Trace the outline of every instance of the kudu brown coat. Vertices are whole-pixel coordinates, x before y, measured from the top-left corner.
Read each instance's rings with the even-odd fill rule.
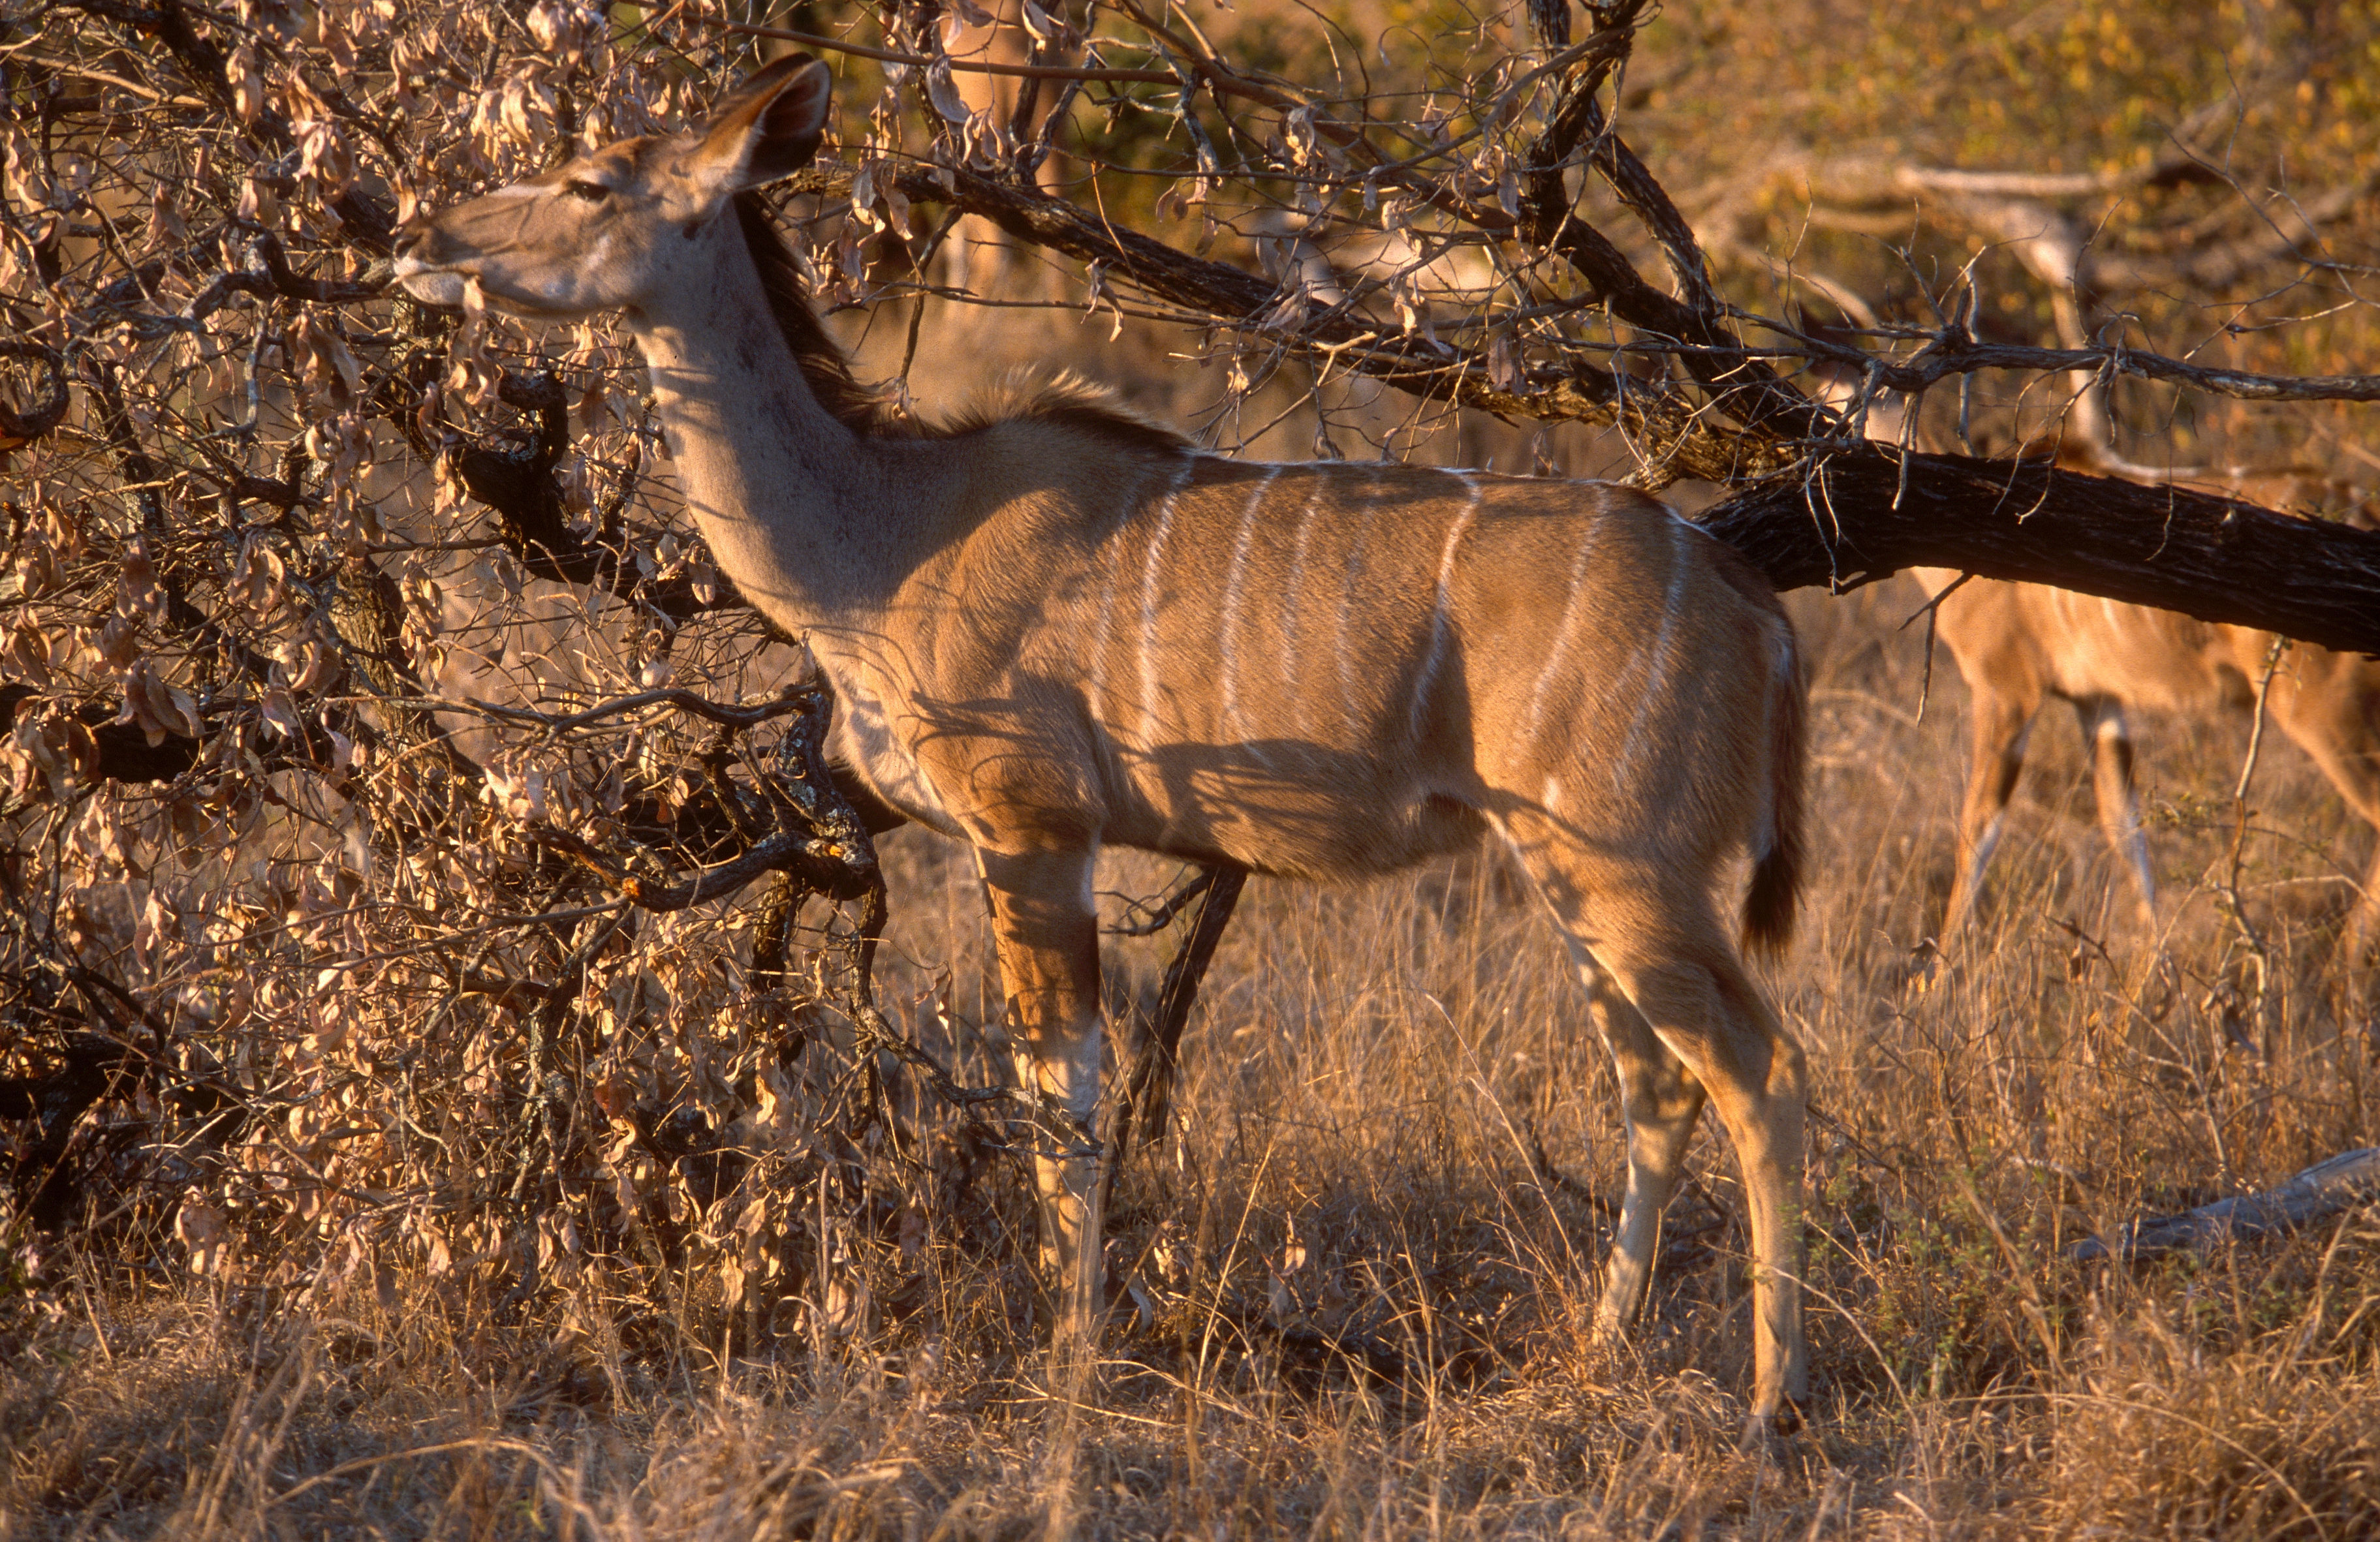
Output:
[[[417,296],[451,305],[475,282],[492,305],[551,319],[620,310],[641,343],[694,520],[742,594],[808,645],[838,693],[837,748],[890,805],[974,847],[989,894],[1020,1076],[1099,1127],[1102,1000],[1091,874],[1101,846],[1132,846],[1304,879],[1378,875],[1497,833],[1525,865],[1587,983],[1586,1004],[1618,1059],[1631,1134],[1631,1176],[1597,1323],[1616,1331],[1641,1305],[1661,1210],[1706,1096],[1730,1135],[1745,1172],[1756,1273],[1755,1418],[1783,1416],[1804,1378],[1799,1297],[1803,1058],[1746,975],[1714,897],[1739,852],[1753,859],[1745,931],[1778,945],[1791,927],[1799,860],[1803,690],[1792,631],[1759,574],[1657,501],[1626,488],[1384,464],[1251,464],[1210,455],[1062,381],[936,431],[894,431],[858,389],[792,288],[792,264],[746,194],[808,161],[829,119],[828,71],[798,57],[762,69],[688,133],[618,143],[408,228],[397,274]],[[1085,1330],[1100,1291],[1098,1145],[1039,1161],[1045,1263],[1063,1283],[1062,1343]]]

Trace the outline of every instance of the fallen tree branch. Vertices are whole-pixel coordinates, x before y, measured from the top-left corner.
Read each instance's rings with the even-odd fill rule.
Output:
[[[2112,1247],[2095,1235],[2069,1247],[2066,1257],[2078,1261],[2134,1260],[2184,1248],[2203,1249],[2228,1242],[2247,1242],[2285,1235],[2380,1199],[2380,1146],[2345,1152],[2305,1169],[2273,1188],[2205,1205],[2180,1214],[2139,1221],[2125,1228]]]

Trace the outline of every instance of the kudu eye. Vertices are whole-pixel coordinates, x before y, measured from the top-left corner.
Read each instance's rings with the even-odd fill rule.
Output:
[[[570,197],[590,203],[600,203],[608,198],[612,191],[607,186],[588,180],[573,178],[564,184],[563,191]]]

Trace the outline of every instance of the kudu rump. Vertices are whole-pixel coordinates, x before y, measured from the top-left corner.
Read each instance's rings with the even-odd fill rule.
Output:
[[[791,259],[751,191],[808,163],[829,120],[830,72],[795,56],[761,69],[690,131],[617,143],[410,226],[395,271],[415,296],[455,305],[475,283],[489,304],[540,319],[619,310],[639,342],[692,514],[720,564],[754,605],[808,642],[838,695],[837,749],[889,805],[974,848],[988,891],[1020,1078],[1098,1129],[1102,1022],[1093,864],[1106,844],[1321,881],[1381,874],[1496,833],[1518,855],[1566,940],[1619,1068],[1630,1136],[1630,1180],[1596,1321],[1613,1333],[1642,1306],[1662,1210],[1706,1097],[1728,1129],[1744,1173],[1756,1270],[1755,1420],[1786,1418],[1805,1378],[1798,1275],[1804,1060],[1747,976],[1713,897],[1739,850],[1754,862],[1742,928],[1751,943],[1780,946],[1792,924],[1801,845],[1803,689],[1793,632],[1762,576],[1654,500],[1618,487],[1381,464],[1252,464],[1208,454],[1062,381],[931,432],[889,424],[806,308]],[[1061,1343],[1079,1342],[1101,1292],[1097,1141],[1038,1161],[1043,1264],[1061,1282]]]

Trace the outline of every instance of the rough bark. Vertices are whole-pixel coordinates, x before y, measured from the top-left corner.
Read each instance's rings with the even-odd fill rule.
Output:
[[[2333,648],[2380,655],[2380,533],[2284,515],[2204,493],[2076,473],[2038,462],[1991,461],[1861,448],[1815,460],[1799,473],[1758,483],[1703,512],[1701,526],[1742,551],[1781,589],[1821,584],[1840,591],[1916,565],[1950,567],[1994,578],[2040,583],[2184,612],[2203,620],[2257,627]]]

